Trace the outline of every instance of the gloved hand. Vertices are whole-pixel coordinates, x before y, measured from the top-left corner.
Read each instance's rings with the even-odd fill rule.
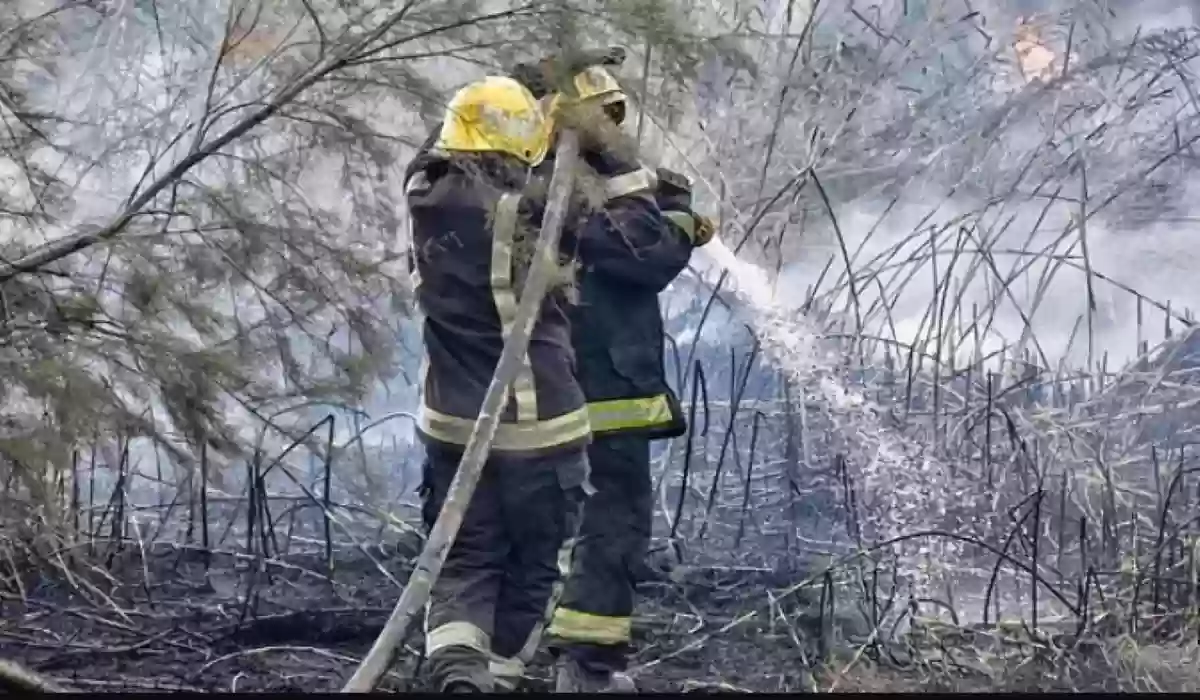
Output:
[[[705,246],[712,241],[716,233],[716,225],[709,217],[692,212],[696,223],[695,233],[693,239],[697,247]]]

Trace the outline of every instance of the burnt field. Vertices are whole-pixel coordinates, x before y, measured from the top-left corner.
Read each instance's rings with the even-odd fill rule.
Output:
[[[737,387],[750,374],[710,359],[712,386],[731,380],[730,398],[694,391],[687,399],[693,430],[656,457],[656,542],[641,584],[634,674],[642,691],[1008,690],[1113,691],[1200,689],[1196,638],[1200,587],[1195,513],[1199,470],[1187,440],[1188,416],[1193,335],[1186,334],[1122,373],[1096,376],[961,372],[936,378],[885,363],[883,373],[845,375],[870,387],[894,444],[929,445],[881,483],[845,438],[847,420],[820,402],[744,395]],[[210,480],[206,461],[196,472],[203,488],[168,488],[121,448],[114,463],[81,464],[49,494],[56,510],[35,509],[14,489],[0,561],[0,658],[20,663],[65,689],[94,692],[159,689],[206,691],[335,691],[343,686],[383,628],[424,542],[415,522],[411,464],[417,452],[385,460],[383,473],[324,442],[300,441]],[[413,629],[380,688],[394,693],[422,690],[420,629]],[[548,689],[551,660],[542,657],[529,674],[529,690]],[[1099,460],[1073,456],[1064,443],[1102,447]],[[923,507],[889,521],[898,498]],[[944,492],[955,496],[944,510],[929,507]],[[337,459],[294,459],[301,449]]]
[[[339,689],[380,632],[408,574],[412,554],[386,550],[336,552],[332,576],[322,554],[263,558],[218,553],[207,556],[196,548],[157,547],[146,558],[122,553],[107,571],[80,569],[69,579],[49,572],[23,576],[24,593],[5,592],[0,640],[0,657],[19,662],[70,690],[100,692],[161,689],[211,692],[332,691]],[[637,663],[649,666],[637,676],[643,690],[679,691],[718,688],[763,691],[800,688],[812,683],[811,669],[800,661],[819,647],[809,637],[818,624],[814,619],[796,629],[769,631],[749,618],[744,625],[730,624],[752,610],[745,605],[745,590],[763,585],[764,573],[731,572],[695,582],[664,580],[643,584],[645,599],[636,627],[640,651]],[[400,692],[420,690],[421,631],[416,629],[380,689]],[[549,659],[541,659],[531,674],[529,689],[547,689]]]
[[[665,502],[673,507],[674,533],[665,524],[641,586],[642,599],[634,626],[639,650],[633,670],[642,691],[731,692],[811,691],[1186,690],[1200,688],[1193,616],[1200,589],[1188,521],[1171,519],[1189,510],[1188,462],[1161,464],[1164,499],[1156,528],[1140,533],[1114,526],[1118,557],[1112,557],[1103,523],[1093,526],[1050,490],[1013,501],[1007,527],[988,532],[927,529],[902,536],[909,543],[951,540],[962,545],[956,567],[944,571],[942,588],[917,587],[899,542],[854,545],[853,492],[841,457],[830,450],[829,469],[813,469],[797,488],[799,505],[773,499],[784,491],[756,481],[747,489],[738,471],[712,500],[707,488],[723,479],[711,463],[692,459],[687,486],[682,470],[664,476]],[[118,497],[97,509],[91,534],[72,541],[41,536],[8,541],[4,550],[0,658],[21,663],[65,689],[92,692],[143,690],[334,692],[344,684],[384,626],[423,541],[405,522],[404,507],[383,526],[365,527],[354,511],[315,496],[272,494],[263,485],[254,498],[227,496],[184,519],[172,508],[137,507]],[[413,630],[379,689],[405,693],[421,690],[421,629]],[[528,690],[548,689],[551,661],[543,656],[529,674]],[[761,479],[782,476],[763,468]]]
[[[655,1],[603,16],[592,1],[561,0],[550,13],[511,3],[501,16],[434,1],[360,12],[352,2],[137,3],[12,1],[18,20],[0,27],[0,636],[0,653],[70,690],[318,691],[341,688],[383,627],[422,546],[412,509],[418,455],[411,437],[421,354],[401,172],[458,85],[550,51],[610,42],[630,48],[620,81],[637,95],[639,157],[696,178],[696,206],[720,221],[717,240],[662,296],[670,381],[684,404],[691,429],[655,454],[656,547],[643,581],[634,676],[645,691],[1200,691],[1200,397],[1196,270],[1199,12],[1177,1],[765,3],[742,16],[742,3]],[[392,692],[421,690],[420,631],[414,628],[382,685]],[[550,673],[543,658],[529,686],[545,689]]]
[[[1039,371],[1032,362],[994,373],[973,366],[940,374],[888,360],[873,368],[840,367],[845,386],[867,388],[878,409],[878,431],[866,434],[856,416],[788,389],[787,380],[771,370],[749,371],[757,350],[722,361],[702,356],[693,388],[685,397],[693,429],[655,457],[656,542],[645,573],[635,625],[638,653],[632,672],[645,691],[995,690],[1136,691],[1200,689],[1197,465],[1191,444],[1195,334],[1189,330],[1118,372],[1086,374]],[[339,690],[382,630],[424,541],[415,524],[412,449],[372,462],[333,442],[330,417],[270,455],[263,449],[242,468],[212,473],[206,460],[193,473],[200,483],[170,486],[121,442],[112,461],[81,464],[39,495],[43,508],[15,484],[6,493],[6,536],[0,551],[0,658],[20,663],[66,689],[93,692],[168,689],[214,692]],[[422,690],[420,629],[413,629],[380,688],[394,693]],[[862,437],[913,448],[898,465],[864,461]],[[530,673],[529,690],[549,687],[549,660],[543,657]],[[743,391],[753,375],[759,393]]]
[[[195,549],[159,548],[144,561],[131,557],[103,576],[77,571],[70,579],[46,574],[25,576],[26,593],[5,592],[0,655],[30,668],[65,689],[85,692],[168,691],[229,692],[306,692],[339,690],[381,630],[407,574],[409,556],[398,552],[338,553],[332,578],[321,555],[297,555],[267,559],[215,554],[207,559]],[[643,692],[921,691],[1197,689],[1195,646],[1176,630],[1135,635],[1108,621],[1083,630],[1076,620],[983,626],[925,621],[887,639],[850,610],[837,611],[837,599],[819,582],[799,590],[781,584],[781,575],[757,570],[683,570],[642,586],[644,597],[635,625],[638,684]],[[415,629],[379,689],[391,692],[420,691],[420,631]],[[531,671],[526,690],[550,689],[550,660],[542,657]]]

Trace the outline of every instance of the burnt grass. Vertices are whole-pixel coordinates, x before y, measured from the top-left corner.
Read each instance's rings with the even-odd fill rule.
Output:
[[[133,553],[88,565],[76,561],[69,577],[60,569],[27,570],[20,589],[3,592],[0,628],[0,657],[18,662],[73,690],[95,692],[158,690],[218,692],[337,691],[380,633],[411,568],[412,553],[351,550],[335,551],[332,577],[320,552],[263,559],[226,553],[204,554],[198,550],[159,545],[144,559]],[[639,651],[636,663],[652,665],[636,675],[642,691],[801,690],[810,675],[788,634],[764,634],[761,630],[736,628],[703,640],[747,611],[746,588],[762,585],[739,574],[726,582],[710,575],[696,582],[646,581],[635,631]],[[379,689],[400,692],[426,690],[420,669],[421,629],[415,629]],[[549,690],[552,660],[544,653],[529,674],[528,690]]]
[[[32,569],[0,595],[0,658],[16,661],[74,691],[322,692],[339,690],[380,633],[410,571],[414,551],[335,549],[331,576],[323,552],[261,558],[225,552],[206,555],[197,548],[158,545],[143,558],[131,548],[109,560],[104,556],[80,557],[66,567]],[[695,567],[658,575],[643,583],[635,631],[638,651],[634,671],[641,692],[968,691],[1023,690],[1200,690],[1200,670],[1194,644],[1179,641],[1148,646],[1122,634],[1070,633],[925,628],[905,636],[905,643],[881,645],[865,630],[854,632],[835,615],[823,615],[818,587],[787,593],[803,575],[746,568]],[[416,626],[380,687],[383,692],[427,691],[420,666],[421,630]],[[552,660],[544,652],[530,671],[525,691],[550,690]]]

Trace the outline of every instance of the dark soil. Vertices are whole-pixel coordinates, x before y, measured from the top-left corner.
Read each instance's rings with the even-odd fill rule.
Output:
[[[71,581],[58,570],[27,575],[23,592],[10,591],[0,601],[0,657],[21,663],[73,690],[99,692],[148,690],[321,692],[339,690],[380,632],[409,572],[410,555],[352,550],[335,553],[333,577],[327,577],[321,554],[299,555],[263,561],[240,555],[215,554],[207,561],[195,550],[160,547],[144,562],[134,553],[102,572],[99,566],[72,565]],[[775,583],[741,572],[723,578],[710,575],[688,582],[659,581],[647,584],[636,627],[638,650],[636,676],[642,691],[796,691],[806,687],[808,643],[794,626],[773,630],[765,624],[730,624],[766,600],[765,590]],[[419,669],[420,629],[416,629],[380,689],[400,692],[423,690]],[[545,690],[551,673],[545,657],[531,670],[528,690]]]
[[[145,559],[130,551],[110,564],[105,556],[71,563],[69,577],[59,568],[27,573],[19,590],[0,593],[0,658],[19,662],[71,690],[90,692],[165,690],[215,692],[318,692],[339,690],[379,634],[407,578],[413,552],[336,550],[331,577],[320,553],[263,559],[226,553],[206,558],[195,549],[162,546]],[[642,692],[794,692],[817,689],[869,692],[964,692],[1054,690],[1134,691],[1159,689],[1198,690],[1200,661],[1194,644],[1150,646],[1106,643],[1104,639],[1069,644],[1020,641],[997,642],[988,632],[975,641],[961,639],[965,630],[932,631],[921,647],[932,654],[906,655],[898,647],[873,655],[846,613],[819,616],[818,591],[790,589],[801,576],[751,569],[679,568],[644,585],[635,630],[638,651],[633,671]],[[420,672],[421,630],[415,629],[380,689],[397,693],[425,690]],[[525,690],[549,690],[551,660],[542,657],[531,671]],[[823,667],[812,662],[819,657],[833,660]]]

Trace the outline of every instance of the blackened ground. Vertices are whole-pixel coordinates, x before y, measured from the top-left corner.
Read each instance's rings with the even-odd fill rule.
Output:
[[[74,561],[70,578],[60,570],[30,572],[0,598],[0,657],[22,663],[73,690],[102,692],[131,690],[254,691],[332,691],[341,687],[378,635],[407,578],[412,553],[336,551],[332,577],[327,575],[322,555],[300,555],[264,561],[241,555],[215,554],[207,561],[195,550],[163,547],[143,559],[131,552],[107,570]],[[636,628],[639,647],[637,677],[641,689],[667,691],[719,689],[754,691],[801,690],[811,683],[805,659],[817,648],[796,625],[764,624],[768,589],[787,584],[770,575],[751,571],[699,575],[647,584]],[[380,689],[398,691],[423,689],[419,668],[420,630],[416,630]],[[545,689],[550,677],[549,659],[542,658],[531,672],[529,690]],[[734,623],[761,602],[765,611],[743,623]]]
[[[299,555],[270,560],[219,553],[206,562],[195,550],[163,548],[145,558],[129,553],[106,568],[80,560],[26,575],[0,594],[0,658],[19,662],[72,690],[91,692],[158,690],[319,692],[339,689],[380,632],[408,574],[412,552],[337,551],[330,577],[321,555]],[[1100,626],[1081,635],[1077,622],[1068,622],[1061,634],[1044,625],[1033,635],[1022,625],[985,630],[921,624],[898,643],[881,650],[844,601],[833,600],[842,613],[822,615],[818,590],[792,590],[801,576],[754,569],[681,568],[644,587],[642,608],[635,626],[639,651],[634,673],[643,692],[789,692],[830,689],[862,692],[1151,691],[1200,692],[1200,656],[1194,621],[1134,638],[1120,621],[1100,636]],[[416,629],[380,689],[399,692],[424,690],[419,669],[420,632]],[[550,660],[542,658],[532,671],[526,690],[548,690]],[[811,661],[819,657],[831,660],[821,667]]]

